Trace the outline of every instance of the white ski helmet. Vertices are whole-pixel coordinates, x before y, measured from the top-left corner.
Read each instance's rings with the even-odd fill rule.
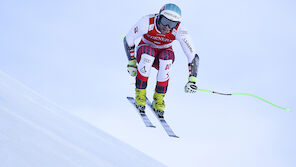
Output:
[[[181,21],[181,10],[177,5],[170,3],[169,4],[165,4],[161,9],[160,8],[159,15],[163,15],[164,16],[168,19],[172,21],[182,22]]]

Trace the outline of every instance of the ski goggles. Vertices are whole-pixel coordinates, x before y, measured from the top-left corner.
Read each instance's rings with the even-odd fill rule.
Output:
[[[172,29],[176,27],[180,22],[176,21],[172,21],[168,19],[162,15],[161,15],[159,19],[159,22],[164,26],[169,26],[170,29]]]

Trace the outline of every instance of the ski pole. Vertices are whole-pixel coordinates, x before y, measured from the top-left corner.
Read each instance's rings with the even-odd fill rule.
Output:
[[[202,91],[211,93],[215,94],[224,95],[232,96],[230,95],[244,95],[253,97],[263,101],[272,105],[276,107],[284,110],[288,112],[291,110],[289,108],[285,108],[272,103],[271,102],[264,99],[258,96],[252,94],[246,93],[223,93],[211,90],[202,89],[198,89],[198,91]]]

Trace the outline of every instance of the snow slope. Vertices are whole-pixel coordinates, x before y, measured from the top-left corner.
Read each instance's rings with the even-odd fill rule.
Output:
[[[165,166],[154,160],[135,149],[94,127],[65,111],[37,94],[17,81],[0,71],[0,166],[7,167],[14,167],[18,166],[27,167],[69,167],[67,166],[76,167],[125,167],[158,167]]]

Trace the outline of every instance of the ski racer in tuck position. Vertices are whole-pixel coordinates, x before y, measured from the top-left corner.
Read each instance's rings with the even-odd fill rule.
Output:
[[[181,23],[181,10],[177,5],[169,3],[171,4],[166,4],[160,9],[159,13],[147,15],[141,18],[128,32],[124,39],[124,46],[128,59],[127,70],[131,76],[136,76],[136,84],[135,97],[136,105],[139,110],[144,111],[146,104],[146,90],[148,78],[152,67],[158,70],[156,87],[153,99],[152,106],[159,116],[163,116],[165,106],[164,97],[167,91],[169,80],[169,72],[174,61],[175,57],[172,47],[172,43],[174,40],[178,40],[188,60],[189,74],[188,81],[185,87],[185,92],[193,93],[197,91],[197,84],[196,86],[199,61],[199,57],[195,51],[190,37],[187,31]],[[135,40],[140,37],[142,38],[135,51]]]

